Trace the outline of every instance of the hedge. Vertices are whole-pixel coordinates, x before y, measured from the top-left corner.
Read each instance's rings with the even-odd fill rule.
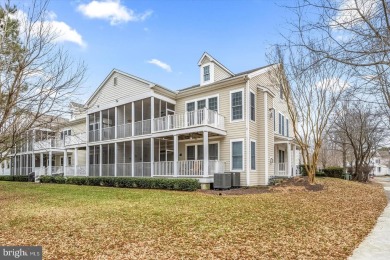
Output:
[[[154,189],[180,190],[183,191],[194,191],[200,188],[199,180],[191,179],[175,179],[153,178],[144,178],[122,177],[65,177],[42,176],[39,178],[41,183],[46,183],[73,184],[78,185],[99,186],[112,187],[131,188]]]
[[[24,182],[28,182],[29,178],[29,176],[21,175],[7,175],[5,176],[0,176],[0,181],[11,181]]]
[[[323,169],[323,171],[328,177],[341,178],[343,177],[343,168],[339,167],[330,167]]]

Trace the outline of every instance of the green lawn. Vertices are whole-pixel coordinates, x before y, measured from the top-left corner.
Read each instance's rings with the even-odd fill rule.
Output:
[[[326,257],[327,258],[346,258],[370,230],[386,204],[386,199],[381,186],[362,184],[333,179],[319,179],[327,187],[322,192],[295,192],[260,194],[237,196],[222,196],[208,195],[198,192],[183,192],[95,187],[52,184],[42,184],[7,182],[0,182],[0,245],[43,245],[44,259],[147,259],[210,258],[281,258],[285,259]]]

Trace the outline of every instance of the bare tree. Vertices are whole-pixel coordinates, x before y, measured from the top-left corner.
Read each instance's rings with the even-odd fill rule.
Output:
[[[288,8],[296,14],[296,20],[291,25],[291,31],[295,36],[288,38],[290,44],[303,47],[325,59],[330,59],[349,66],[355,72],[355,76],[359,81],[359,93],[370,95],[370,99],[363,101],[378,104],[388,119],[386,123],[390,122],[390,10],[389,0],[297,0],[297,5]],[[361,100],[361,96],[349,96],[348,100]],[[312,44],[321,42],[326,44]]]
[[[19,9],[8,2],[0,6],[0,130],[0,163],[16,144],[22,142],[25,135],[33,127],[41,127],[49,125],[57,120],[59,116],[67,112],[67,105],[84,78],[86,68],[83,63],[75,63],[64,50],[54,42],[59,32],[53,30],[46,21],[48,1],[41,1],[37,0],[29,3],[25,9]]]
[[[342,96],[344,91],[348,86],[348,71],[344,70],[345,66],[332,60],[324,60],[317,53],[308,51],[307,49],[286,44],[285,48],[277,47],[275,53],[269,55],[270,60],[280,64],[269,74],[275,83],[281,87],[286,100],[288,111],[292,122],[295,139],[300,147],[302,155],[302,160],[308,174],[309,183],[315,183],[315,174],[318,162],[320,150],[323,142],[323,137],[327,135],[329,122],[331,115]]]
[[[370,160],[378,149],[386,134],[386,128],[384,127],[382,113],[366,104],[359,102],[350,103],[352,102],[342,105],[342,108],[337,110],[338,117],[335,121],[335,125],[339,132],[345,136],[353,154],[353,162],[351,166],[353,167],[353,179],[364,182],[368,180],[369,169],[368,169]]]

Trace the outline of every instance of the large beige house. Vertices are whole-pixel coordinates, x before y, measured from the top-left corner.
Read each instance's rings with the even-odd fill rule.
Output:
[[[292,136],[292,128],[284,98],[278,86],[273,85],[269,77],[269,72],[275,65],[270,65],[235,74],[209,54],[204,52],[198,63],[200,76],[198,85],[175,91],[116,69],[112,70],[84,105],[71,103],[72,119],[55,132],[51,129],[34,129],[29,140],[12,155],[10,165],[12,174],[63,174],[67,176],[119,176],[189,178],[197,178],[203,184],[213,183],[213,174],[221,172],[241,172],[241,186],[267,185],[270,179],[277,176],[294,176],[296,172],[296,159],[298,155]]]

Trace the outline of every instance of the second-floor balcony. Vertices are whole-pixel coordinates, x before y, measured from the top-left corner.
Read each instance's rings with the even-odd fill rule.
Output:
[[[99,129],[89,131],[89,142],[104,141],[119,138],[126,138],[128,137],[145,135],[153,133],[159,133],[167,131],[170,131],[207,126],[215,128],[219,130],[225,130],[225,124],[224,117],[215,111],[204,108],[204,109],[175,114],[152,119],[142,120],[134,123],[130,123],[106,127],[101,130]]]
[[[85,133],[81,133],[74,135],[66,136],[62,139],[54,138],[49,138],[45,140],[42,140],[33,142],[33,144],[31,148],[35,151],[42,150],[46,150],[52,148],[62,149],[68,146],[73,146],[83,144],[87,143],[86,142],[86,133],[84,132]]]

